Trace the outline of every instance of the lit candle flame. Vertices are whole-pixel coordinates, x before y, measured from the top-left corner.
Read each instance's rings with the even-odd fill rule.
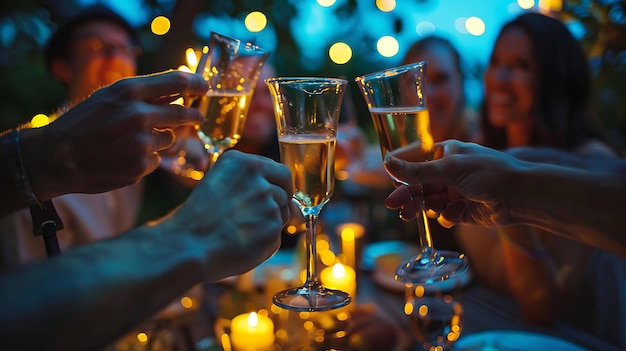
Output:
[[[345,269],[343,265],[341,263],[337,263],[333,266],[332,271],[332,275],[336,278],[344,278],[346,273],[345,274]]]
[[[255,328],[258,324],[258,317],[256,312],[252,312],[249,314],[248,321],[248,326]]]

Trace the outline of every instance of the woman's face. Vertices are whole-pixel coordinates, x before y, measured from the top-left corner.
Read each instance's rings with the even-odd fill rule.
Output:
[[[463,107],[463,99],[464,97],[462,75],[457,69],[453,55],[448,48],[441,45],[434,45],[427,48],[420,54],[410,58],[412,62],[424,61],[428,61],[426,72],[426,88],[425,92],[431,121],[431,128],[434,139],[438,141],[447,139],[455,136],[445,134],[451,129],[450,124],[459,122],[455,120],[455,116]]]
[[[504,31],[497,40],[488,66],[485,72],[484,79],[486,94],[486,101],[489,120],[494,127],[505,127],[511,123],[527,123],[531,121],[532,110],[535,103],[535,95],[537,91],[538,69],[533,57],[533,51],[530,39],[526,32],[519,28],[512,27]]]

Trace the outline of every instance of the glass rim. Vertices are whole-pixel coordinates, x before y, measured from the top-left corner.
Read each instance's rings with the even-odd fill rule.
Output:
[[[226,40],[230,41],[234,44],[239,48],[244,48],[249,51],[258,51],[261,55],[270,53],[270,51],[263,48],[251,42],[247,41],[243,41],[240,39],[235,38],[215,31],[211,31],[209,37],[209,38],[214,35],[222,39],[219,40]],[[206,43],[206,46],[209,46],[210,51],[210,45]]]
[[[349,82],[345,79],[341,78],[317,77],[271,77],[264,80],[265,83],[272,83],[276,82],[281,83],[319,83],[340,84],[346,84]]]
[[[423,67],[427,65],[427,61],[423,60],[424,61],[420,61],[399,66],[392,67],[374,72],[358,76],[355,79],[356,82],[359,82],[373,79],[374,78],[381,78],[387,76],[388,72],[392,72],[397,74],[399,73],[403,73],[407,71],[419,67]]]

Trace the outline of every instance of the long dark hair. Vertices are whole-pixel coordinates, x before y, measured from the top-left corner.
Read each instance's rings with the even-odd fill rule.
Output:
[[[506,23],[502,28],[498,36],[499,39],[504,32],[512,28],[522,29],[530,38],[534,56],[538,69],[538,89],[535,94],[536,100],[534,109],[536,118],[535,126],[531,133],[530,146],[549,146],[564,149],[572,149],[590,138],[599,138],[603,140],[598,122],[593,115],[591,105],[591,94],[592,88],[591,73],[586,57],[578,43],[565,25],[557,19],[537,13],[525,13]],[[490,125],[485,104],[482,110],[482,125],[485,144],[491,147],[502,149],[507,147],[505,131],[501,128],[496,128]]]

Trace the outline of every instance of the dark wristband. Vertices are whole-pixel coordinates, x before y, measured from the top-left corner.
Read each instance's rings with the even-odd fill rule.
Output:
[[[4,135],[3,142],[8,168],[15,186],[23,195],[25,201],[29,206],[37,206],[41,207],[41,203],[35,195],[25,169],[22,157],[19,136],[19,130],[14,130]]]

